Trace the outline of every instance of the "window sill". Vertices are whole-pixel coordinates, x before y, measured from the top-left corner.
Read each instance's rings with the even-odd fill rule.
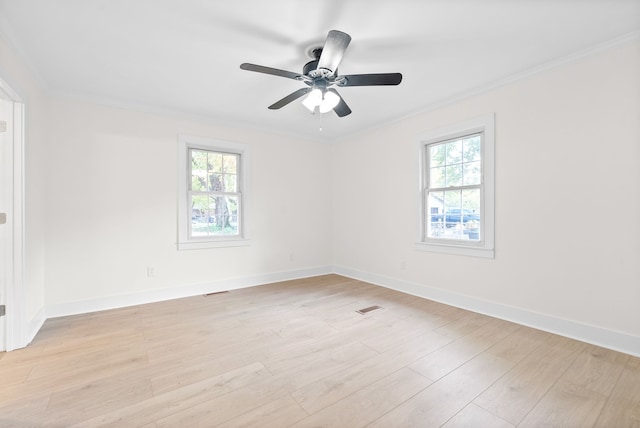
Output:
[[[247,239],[235,239],[231,240],[220,240],[204,241],[200,241],[178,242],[177,245],[178,250],[186,250],[205,249],[220,248],[231,247],[248,246],[251,242]]]
[[[439,253],[475,257],[486,258],[491,259],[495,258],[494,249],[450,244],[419,242],[415,244],[415,249],[421,251],[435,252]]]

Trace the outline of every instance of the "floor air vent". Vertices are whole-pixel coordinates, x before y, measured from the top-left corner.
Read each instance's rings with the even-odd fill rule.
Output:
[[[218,292],[213,292],[204,294],[203,297],[207,297],[220,294],[227,293],[229,292],[227,291],[220,291]]]
[[[356,311],[357,313],[364,314],[377,310],[382,309],[382,307],[376,305],[374,306],[373,306],[362,309]]]

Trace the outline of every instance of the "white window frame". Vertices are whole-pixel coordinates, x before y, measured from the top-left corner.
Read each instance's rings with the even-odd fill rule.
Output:
[[[418,136],[419,182],[419,226],[418,241],[415,245],[417,250],[476,257],[495,258],[494,238],[495,234],[495,167],[495,150],[495,117],[494,112],[486,115],[465,121],[457,124],[423,133]],[[427,213],[426,194],[427,172],[426,146],[436,143],[439,143],[476,133],[482,133],[481,157],[482,161],[481,206],[481,229],[482,233],[480,241],[470,240],[456,240],[427,237],[426,222]]]
[[[240,246],[249,245],[247,229],[248,195],[248,185],[249,145],[229,142],[202,137],[180,134],[178,138],[178,239],[177,246],[178,250],[187,250]],[[239,204],[240,210],[239,214],[240,234],[231,236],[190,237],[189,232],[192,211],[189,203],[190,175],[190,160],[189,153],[191,149],[195,149],[227,153],[238,154],[240,161],[238,166],[239,172],[238,176],[240,199]]]

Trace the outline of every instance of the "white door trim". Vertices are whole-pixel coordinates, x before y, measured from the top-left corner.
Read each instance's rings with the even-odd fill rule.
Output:
[[[25,231],[24,212],[24,170],[25,107],[20,97],[5,81],[0,78],[0,96],[12,103],[13,113],[11,123],[7,123],[8,143],[5,152],[7,157],[2,169],[5,170],[6,196],[3,209],[7,214],[7,221],[3,227],[9,228],[8,237],[3,255],[2,265],[5,270],[4,290],[0,290],[3,294],[6,307],[6,315],[3,319],[4,335],[4,343],[0,343],[0,348],[9,351],[26,346],[25,338],[24,295],[23,283],[24,277],[24,235]]]

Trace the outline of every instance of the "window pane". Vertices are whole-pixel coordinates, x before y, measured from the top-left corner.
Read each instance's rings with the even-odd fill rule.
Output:
[[[459,231],[461,222],[460,216],[461,206],[461,190],[457,190],[453,191],[445,191],[445,227],[450,230],[446,237],[455,238],[460,238],[459,234],[453,232],[455,231]]]
[[[200,191],[206,190],[206,175],[207,153],[202,151],[196,150],[191,150],[191,190]]]
[[[212,208],[210,222],[211,235],[238,235],[238,196],[210,196],[210,205]]]
[[[462,140],[458,140],[446,144],[446,164],[449,165],[458,163],[462,162]]]
[[[462,207],[470,214],[479,215],[480,211],[480,189],[466,189],[462,191]]]
[[[206,196],[195,195],[192,198],[191,226],[192,236],[208,236],[208,229],[207,222],[209,209],[208,204],[208,197]]]
[[[235,174],[237,173],[237,161],[238,155],[235,155],[225,154],[223,158],[223,171],[224,173]]]
[[[223,187],[222,176],[222,175],[218,173],[214,173],[209,175],[209,191],[218,192],[224,191]]]
[[[225,174],[224,177],[224,191],[227,192],[236,192],[237,190],[237,176],[235,175],[231,175]]]
[[[191,190],[196,191],[205,191],[207,190],[206,185],[206,175],[203,171],[199,171],[198,174],[194,173],[192,175],[191,186]],[[201,176],[200,172],[204,173]]]
[[[430,165],[432,167],[445,165],[446,147],[444,144],[439,144],[437,145],[432,145],[429,147]]]
[[[467,239],[474,240],[480,240],[481,236],[481,212],[480,208],[481,204],[481,193],[479,189],[467,189],[462,191],[462,205],[464,212],[464,234]]]
[[[199,150],[192,149],[191,151],[192,170],[202,170],[206,171],[207,167],[207,152]]]
[[[462,185],[462,173],[463,169],[461,164],[456,165],[446,166],[446,187],[453,186],[458,186]]]
[[[444,191],[445,213],[454,210],[458,210],[461,208],[462,198],[461,200],[462,190],[454,190],[450,191]]]
[[[481,164],[479,160],[474,162],[466,163],[463,164],[463,185],[473,185],[480,184],[481,180]]]
[[[223,158],[223,154],[221,153],[209,152],[208,162],[208,166],[209,172],[221,173],[222,171]]]
[[[445,187],[446,183],[445,178],[445,167],[434,167],[436,168],[431,168],[430,173],[429,186],[433,188],[441,188]]]
[[[428,199],[426,203],[427,207],[426,211],[427,215],[427,224],[428,222],[427,233],[427,237],[440,237],[444,236],[444,192],[428,192],[426,199]]]
[[[463,140],[463,157],[465,162],[479,161],[481,157],[481,138],[479,134],[474,136]]]
[[[239,228],[239,201],[238,196],[227,196],[225,199],[228,207],[230,216],[229,221],[229,225],[233,233],[237,235]]]

